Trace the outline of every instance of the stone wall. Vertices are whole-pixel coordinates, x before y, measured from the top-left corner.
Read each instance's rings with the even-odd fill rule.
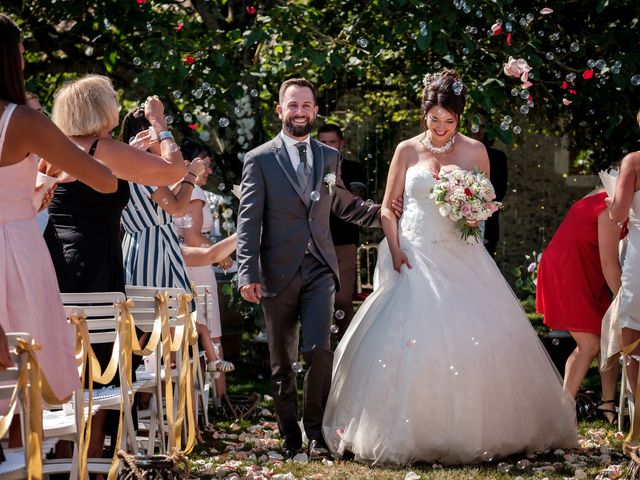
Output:
[[[509,191],[504,201],[505,205],[500,217],[501,234],[499,246],[496,256],[496,262],[508,281],[513,284],[514,278],[511,272],[515,266],[529,264],[523,255],[542,251],[562,221],[570,206],[600,183],[597,175],[569,175],[569,155],[566,142],[559,138],[551,137],[531,136],[522,146],[516,149],[502,145],[494,145],[507,154],[509,169]]]

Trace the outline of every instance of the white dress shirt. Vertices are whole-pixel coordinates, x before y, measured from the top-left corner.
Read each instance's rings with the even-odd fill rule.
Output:
[[[288,153],[291,160],[294,171],[297,171],[297,168],[300,162],[300,156],[299,151],[295,144],[299,143],[299,141],[288,136],[281,130],[280,134]],[[313,168],[313,153],[310,144],[310,134],[301,142],[307,143],[307,150],[306,154],[308,163],[311,169]]]

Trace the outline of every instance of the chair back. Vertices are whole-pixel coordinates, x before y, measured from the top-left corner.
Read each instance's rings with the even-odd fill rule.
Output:
[[[29,368],[26,352],[18,353],[17,346],[20,339],[30,344],[32,337],[26,332],[7,332],[6,334],[9,350],[9,354],[13,362],[13,366],[6,369],[0,369],[0,400],[9,401],[13,398],[15,391],[16,407],[11,406],[7,415],[19,414],[21,435],[23,447],[22,449],[24,458],[20,458],[19,454],[14,458],[8,459],[7,465],[0,465],[0,477],[7,473],[17,471],[26,470],[29,460],[32,446],[29,437],[31,418],[30,419],[29,396],[29,384],[19,385],[19,380],[25,369]],[[0,436],[4,436],[8,432],[2,431]],[[7,428],[10,423],[10,419],[6,424]]]
[[[360,294],[371,292],[374,286],[373,283],[375,269],[378,253],[378,246],[371,244],[363,244],[358,247],[356,261],[356,281],[357,293]]]
[[[122,292],[92,292],[90,293],[62,293],[61,296],[67,316],[78,314],[86,316],[86,321],[90,336],[91,344],[115,342],[117,335],[117,310],[114,303],[123,302],[127,299]]]

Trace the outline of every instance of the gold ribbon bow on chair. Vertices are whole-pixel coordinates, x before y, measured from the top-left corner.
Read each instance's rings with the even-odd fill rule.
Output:
[[[176,329],[176,344],[171,346],[174,352],[182,347],[181,369],[179,373],[179,400],[175,428],[176,442],[179,448],[181,441],[181,436],[185,410],[187,414],[187,436],[184,453],[190,453],[195,445],[196,431],[195,418],[193,408],[193,392],[195,387],[196,365],[190,361],[189,348],[197,342],[198,338],[197,332],[191,312],[191,302],[193,298],[191,294],[177,294],[179,305],[177,315],[179,325]],[[194,362],[200,361],[194,358]]]
[[[119,421],[115,452],[120,448],[122,437],[122,425],[124,415],[129,416],[132,405],[131,398],[129,394],[133,389],[132,355],[148,355],[154,351],[161,337],[163,320],[162,315],[157,313],[151,334],[144,348],[141,345],[136,332],[135,320],[131,312],[134,303],[132,299],[121,302],[116,302],[114,305],[118,313],[117,329],[121,347],[120,352],[121,384],[121,401]],[[117,471],[118,457],[114,454],[112,465],[108,475],[109,480],[114,479]],[[128,400],[125,405],[125,395]]]
[[[43,375],[35,352],[41,348],[35,340],[27,341],[18,338],[16,345],[16,350],[19,355],[26,354],[26,364],[19,375],[18,387],[29,393],[26,397],[29,420],[29,431],[27,435],[25,448],[28,448],[27,474],[29,480],[42,480],[42,399],[50,404],[63,404],[69,399],[58,399],[53,392],[47,380]]]

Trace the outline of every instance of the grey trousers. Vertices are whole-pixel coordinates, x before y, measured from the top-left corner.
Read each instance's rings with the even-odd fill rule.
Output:
[[[303,425],[308,438],[324,444],[322,433],[322,419],[330,387],[333,356],[330,347],[331,324],[335,291],[335,278],[329,267],[319,261],[312,254],[307,254],[292,281],[283,291],[274,297],[262,298],[261,302],[265,318],[270,355],[271,379],[276,415],[281,435],[285,440],[285,449],[299,449],[302,444],[302,436],[297,420],[297,374],[291,366],[298,360],[300,325],[302,330],[302,354],[306,369],[303,391]]]

